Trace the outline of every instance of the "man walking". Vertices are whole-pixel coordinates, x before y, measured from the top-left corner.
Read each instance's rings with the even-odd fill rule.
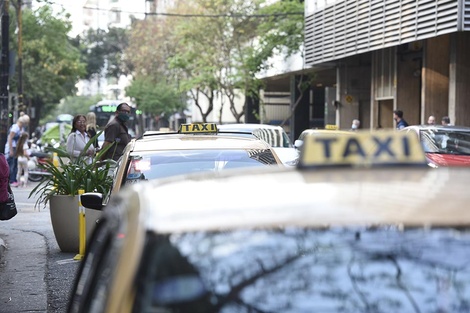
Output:
[[[408,126],[409,126],[407,122],[403,119],[403,111],[399,110],[396,110],[392,113],[394,113],[394,119],[396,122],[396,129],[399,130],[400,130]]]
[[[104,154],[102,159],[112,159],[117,161],[123,153],[126,146],[130,141],[131,137],[128,132],[128,129],[125,123],[129,120],[131,112],[131,108],[128,104],[123,102],[118,105],[116,109],[115,116],[106,126],[104,131],[105,137],[102,149],[103,149],[109,145],[114,145]]]

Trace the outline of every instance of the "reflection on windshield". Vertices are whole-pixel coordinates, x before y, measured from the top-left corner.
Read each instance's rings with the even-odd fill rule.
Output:
[[[216,172],[221,170],[252,167],[262,167],[268,165],[277,165],[277,162],[271,150],[267,149],[251,150],[206,150],[156,151],[151,153],[131,156],[131,161],[127,173],[125,183],[134,183],[143,180],[151,180],[174,176],[199,172]]]
[[[424,130],[421,130],[420,133],[421,142],[425,152],[430,153],[455,154],[460,155],[470,155],[470,132],[442,130],[436,129],[428,129]]]
[[[147,312],[378,312],[470,312],[470,233],[466,230],[438,229],[412,229],[402,230],[395,227],[364,229],[291,229],[187,233],[167,237],[155,236],[148,246],[150,257],[146,258],[146,273],[142,274],[146,281],[142,288],[151,289],[141,304]],[[165,275],[148,275],[153,271],[157,271]],[[164,288],[164,296],[158,293]],[[171,299],[170,303],[160,299]]]

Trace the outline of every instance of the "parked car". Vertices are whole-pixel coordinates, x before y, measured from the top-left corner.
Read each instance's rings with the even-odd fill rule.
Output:
[[[114,180],[112,192],[115,193],[125,185],[141,182],[147,180],[160,179],[171,176],[188,174],[198,172],[218,172],[223,170],[249,167],[284,166],[272,147],[264,141],[253,136],[245,137],[228,134],[220,134],[215,123],[195,123],[193,124],[182,124],[178,132],[169,132],[151,131],[144,133],[142,137],[133,140],[128,144],[119,160],[114,176]]]
[[[426,166],[424,155],[416,136],[395,131],[364,134],[352,133],[332,141],[330,133],[305,141],[303,157],[296,168],[260,168],[256,170],[187,176],[184,180],[174,178],[127,186],[112,200],[94,234],[82,263],[72,292],[69,313],[90,312],[178,312],[182,313],[215,312],[444,312],[467,311],[470,297],[470,213],[468,206],[470,195],[466,189],[470,168],[432,169]],[[93,193],[81,196],[84,207],[97,199]]]
[[[428,125],[414,125],[405,128],[401,131],[412,132],[417,134],[419,138],[428,160],[429,165],[434,167],[439,166],[470,166],[470,127],[456,126]]]
[[[303,144],[305,137],[309,135],[317,135],[332,134],[336,135],[347,134],[350,132],[346,131],[336,130],[322,129],[305,129],[294,142],[294,146],[295,148],[300,150]]]
[[[243,133],[250,133],[270,144],[284,164],[288,166],[293,166],[296,164],[298,157],[298,153],[294,147],[287,133],[281,126],[264,124],[246,123],[248,124],[239,123],[235,124],[228,124],[218,125],[219,131],[231,131]]]

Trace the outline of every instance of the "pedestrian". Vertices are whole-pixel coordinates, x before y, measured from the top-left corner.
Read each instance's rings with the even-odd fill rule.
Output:
[[[349,130],[353,131],[357,131],[359,129],[360,125],[360,120],[356,119],[353,119],[351,129]]]
[[[427,125],[435,125],[435,117],[434,115],[430,115],[428,118]]]
[[[116,109],[114,118],[111,119],[106,126],[104,131],[105,137],[103,145],[101,149],[105,149],[106,147],[111,146],[107,151],[102,157],[102,159],[112,159],[116,161],[121,157],[126,146],[130,142],[131,138],[126,123],[129,120],[131,112],[131,107],[127,103],[123,102],[118,105]]]
[[[20,117],[15,124],[12,125],[9,130],[6,144],[4,149],[7,160],[9,167],[9,181],[11,186],[16,187],[18,186],[17,176],[18,168],[18,160],[16,156],[17,144],[19,139],[21,135],[25,130],[26,123],[23,117]]]
[[[443,118],[442,116],[441,123],[444,126],[451,126],[452,124],[451,125],[449,116],[444,116]]]
[[[28,115],[22,111],[20,113],[19,111],[19,116],[21,117],[24,122],[24,126],[25,132],[27,132],[29,135],[29,129],[30,119],[29,115]]]
[[[399,110],[395,110],[394,112],[393,110],[394,115],[394,119],[396,122],[396,129],[399,130],[400,130],[408,126],[409,126],[407,122],[403,119],[403,111]]]
[[[30,158],[30,147],[28,143],[29,136],[27,132],[21,134],[19,141],[18,139],[16,154],[18,164],[17,177],[18,187],[27,187],[29,177],[29,173],[28,162]]]
[[[72,124],[72,128],[70,133],[67,138],[67,151],[70,156],[72,161],[78,160],[76,159],[81,156],[86,156],[86,163],[90,164],[95,153],[95,149],[93,145],[90,145],[86,151],[84,151],[86,145],[90,139],[86,131],[86,125],[87,123],[85,115],[79,114],[74,117]]]
[[[88,136],[92,139],[95,137],[97,133],[96,116],[94,112],[88,112],[86,116],[87,123],[86,128],[86,130],[88,134]],[[95,150],[99,149],[98,139],[96,137],[93,142],[93,147],[94,145]]]

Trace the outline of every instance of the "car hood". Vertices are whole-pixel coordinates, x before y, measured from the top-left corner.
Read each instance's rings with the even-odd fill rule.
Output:
[[[462,155],[446,154],[430,153],[426,153],[426,156],[429,161],[439,166],[470,166],[470,155]]]

